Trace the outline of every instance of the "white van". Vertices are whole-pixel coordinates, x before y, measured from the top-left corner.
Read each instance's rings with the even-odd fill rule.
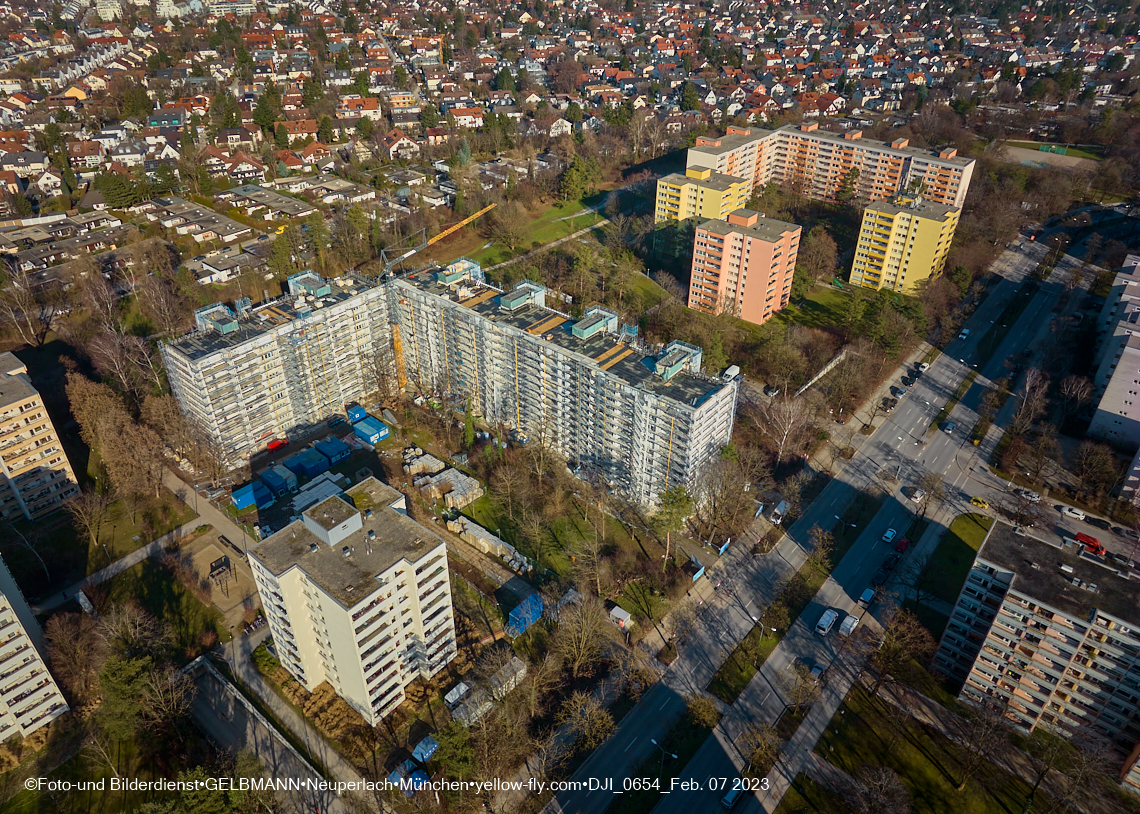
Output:
[[[783,518],[788,509],[787,501],[780,501],[778,505],[773,510],[770,516],[770,522],[774,525],[778,526],[781,525]]]
[[[815,628],[815,632],[819,635],[826,636],[831,630],[838,618],[838,612],[832,608],[825,610]]]
[[[848,614],[840,625],[839,631],[839,635],[846,638],[851,635],[857,626],[859,621],[858,617]]]

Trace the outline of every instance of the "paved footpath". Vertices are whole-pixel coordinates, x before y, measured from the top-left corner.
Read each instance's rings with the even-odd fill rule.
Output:
[[[32,607],[33,613],[38,615],[56,608],[75,597],[78,592],[88,587],[105,582],[145,560],[162,554],[168,547],[175,546],[202,525],[211,525],[219,532],[240,545],[244,549],[253,543],[239,526],[234,523],[211,503],[197,494],[191,485],[184,482],[174,473],[167,469],[164,473],[163,484],[180,500],[195,510],[198,516],[168,533],[124,556],[104,568],[69,586],[61,594],[55,594]]]

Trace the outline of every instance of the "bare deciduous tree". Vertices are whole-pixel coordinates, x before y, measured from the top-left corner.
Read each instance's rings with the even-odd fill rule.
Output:
[[[766,400],[762,400],[747,412],[759,432],[770,440],[774,447],[777,463],[782,463],[800,451],[801,446],[815,426],[815,416],[811,407],[805,399],[785,395]]]
[[[1091,401],[1093,393],[1093,382],[1087,377],[1074,374],[1063,379],[1060,384],[1060,391],[1063,401],[1063,409],[1066,417],[1075,413]]]
[[[35,282],[31,274],[27,272],[15,271],[11,272],[0,272],[0,322],[12,325],[17,331],[22,341],[34,347],[42,344],[49,330],[55,307],[50,297],[37,292]]]
[[[1039,417],[1047,411],[1048,402],[1049,376],[1038,368],[1031,368],[1026,372],[1022,390],[1016,395],[1018,405],[1010,424],[1009,431],[1015,435],[1024,435]]]
[[[614,721],[610,712],[593,693],[587,693],[576,691],[567,700],[559,712],[559,722],[567,727],[577,747],[583,750],[592,750],[602,743],[614,730]]]
[[[860,769],[853,780],[849,795],[844,795],[857,814],[909,814],[911,810],[909,792],[896,772],[884,766],[866,766]]]
[[[810,706],[818,697],[822,688],[819,680],[811,674],[811,668],[804,662],[795,662],[788,674],[782,677],[784,695],[792,707]]]
[[[580,602],[564,607],[552,641],[552,648],[563,660],[575,678],[587,673],[604,655],[608,646],[612,641],[611,635],[614,629],[600,601],[587,597]]]
[[[738,738],[737,743],[748,764],[744,772],[745,777],[763,777],[767,775],[779,757],[782,741],[773,727],[767,724],[753,723],[744,730]]]
[[[87,536],[92,545],[98,545],[100,528],[107,515],[110,506],[112,502],[110,495],[100,492],[92,487],[85,487],[78,496],[74,497],[65,504],[65,509],[71,517],[76,530]]]
[[[933,654],[935,643],[928,629],[910,611],[891,608],[885,618],[881,644],[871,656],[871,663],[877,672],[870,693],[874,697],[887,682],[893,680],[895,674],[913,659],[921,664]]]
[[[993,703],[987,703],[972,710],[965,719],[959,741],[964,748],[964,752],[961,762],[961,779],[957,787],[958,792],[964,791],[970,779],[984,766],[992,761],[993,757],[1008,745],[1010,731],[1005,708]]]
[[[95,692],[98,672],[102,663],[99,651],[99,641],[96,633],[97,623],[94,618],[84,613],[57,613],[50,618],[44,628],[44,633],[51,659],[51,671],[75,700],[82,702],[88,700]]]

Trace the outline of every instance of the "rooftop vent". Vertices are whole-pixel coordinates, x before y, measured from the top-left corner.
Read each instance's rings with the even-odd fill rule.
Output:
[[[352,592],[354,589],[354,585],[347,585],[345,589],[347,593],[348,592]]]
[[[345,546],[342,548],[342,552],[343,556],[347,557],[350,555],[351,551],[349,546]]]
[[[316,552],[318,549],[318,545],[314,543],[315,544],[310,544],[310,552]]]
[[[1067,573],[1073,573],[1074,570],[1072,566],[1065,564],[1061,564],[1060,567],[1061,571]]]
[[[368,532],[368,537],[370,540],[374,540],[376,536],[375,531],[370,529]]]

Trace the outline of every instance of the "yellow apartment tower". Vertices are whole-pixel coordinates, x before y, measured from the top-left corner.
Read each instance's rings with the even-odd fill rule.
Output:
[[[71,467],[39,392],[31,383],[26,367],[13,353],[0,353],[0,521],[21,515],[33,520],[59,507],[63,501],[78,493],[79,489]]]
[[[939,273],[943,268],[960,214],[959,208],[908,196],[896,196],[893,200],[871,203],[864,211],[851,276],[851,284],[874,289],[886,289],[905,294],[914,294],[919,283]]]

